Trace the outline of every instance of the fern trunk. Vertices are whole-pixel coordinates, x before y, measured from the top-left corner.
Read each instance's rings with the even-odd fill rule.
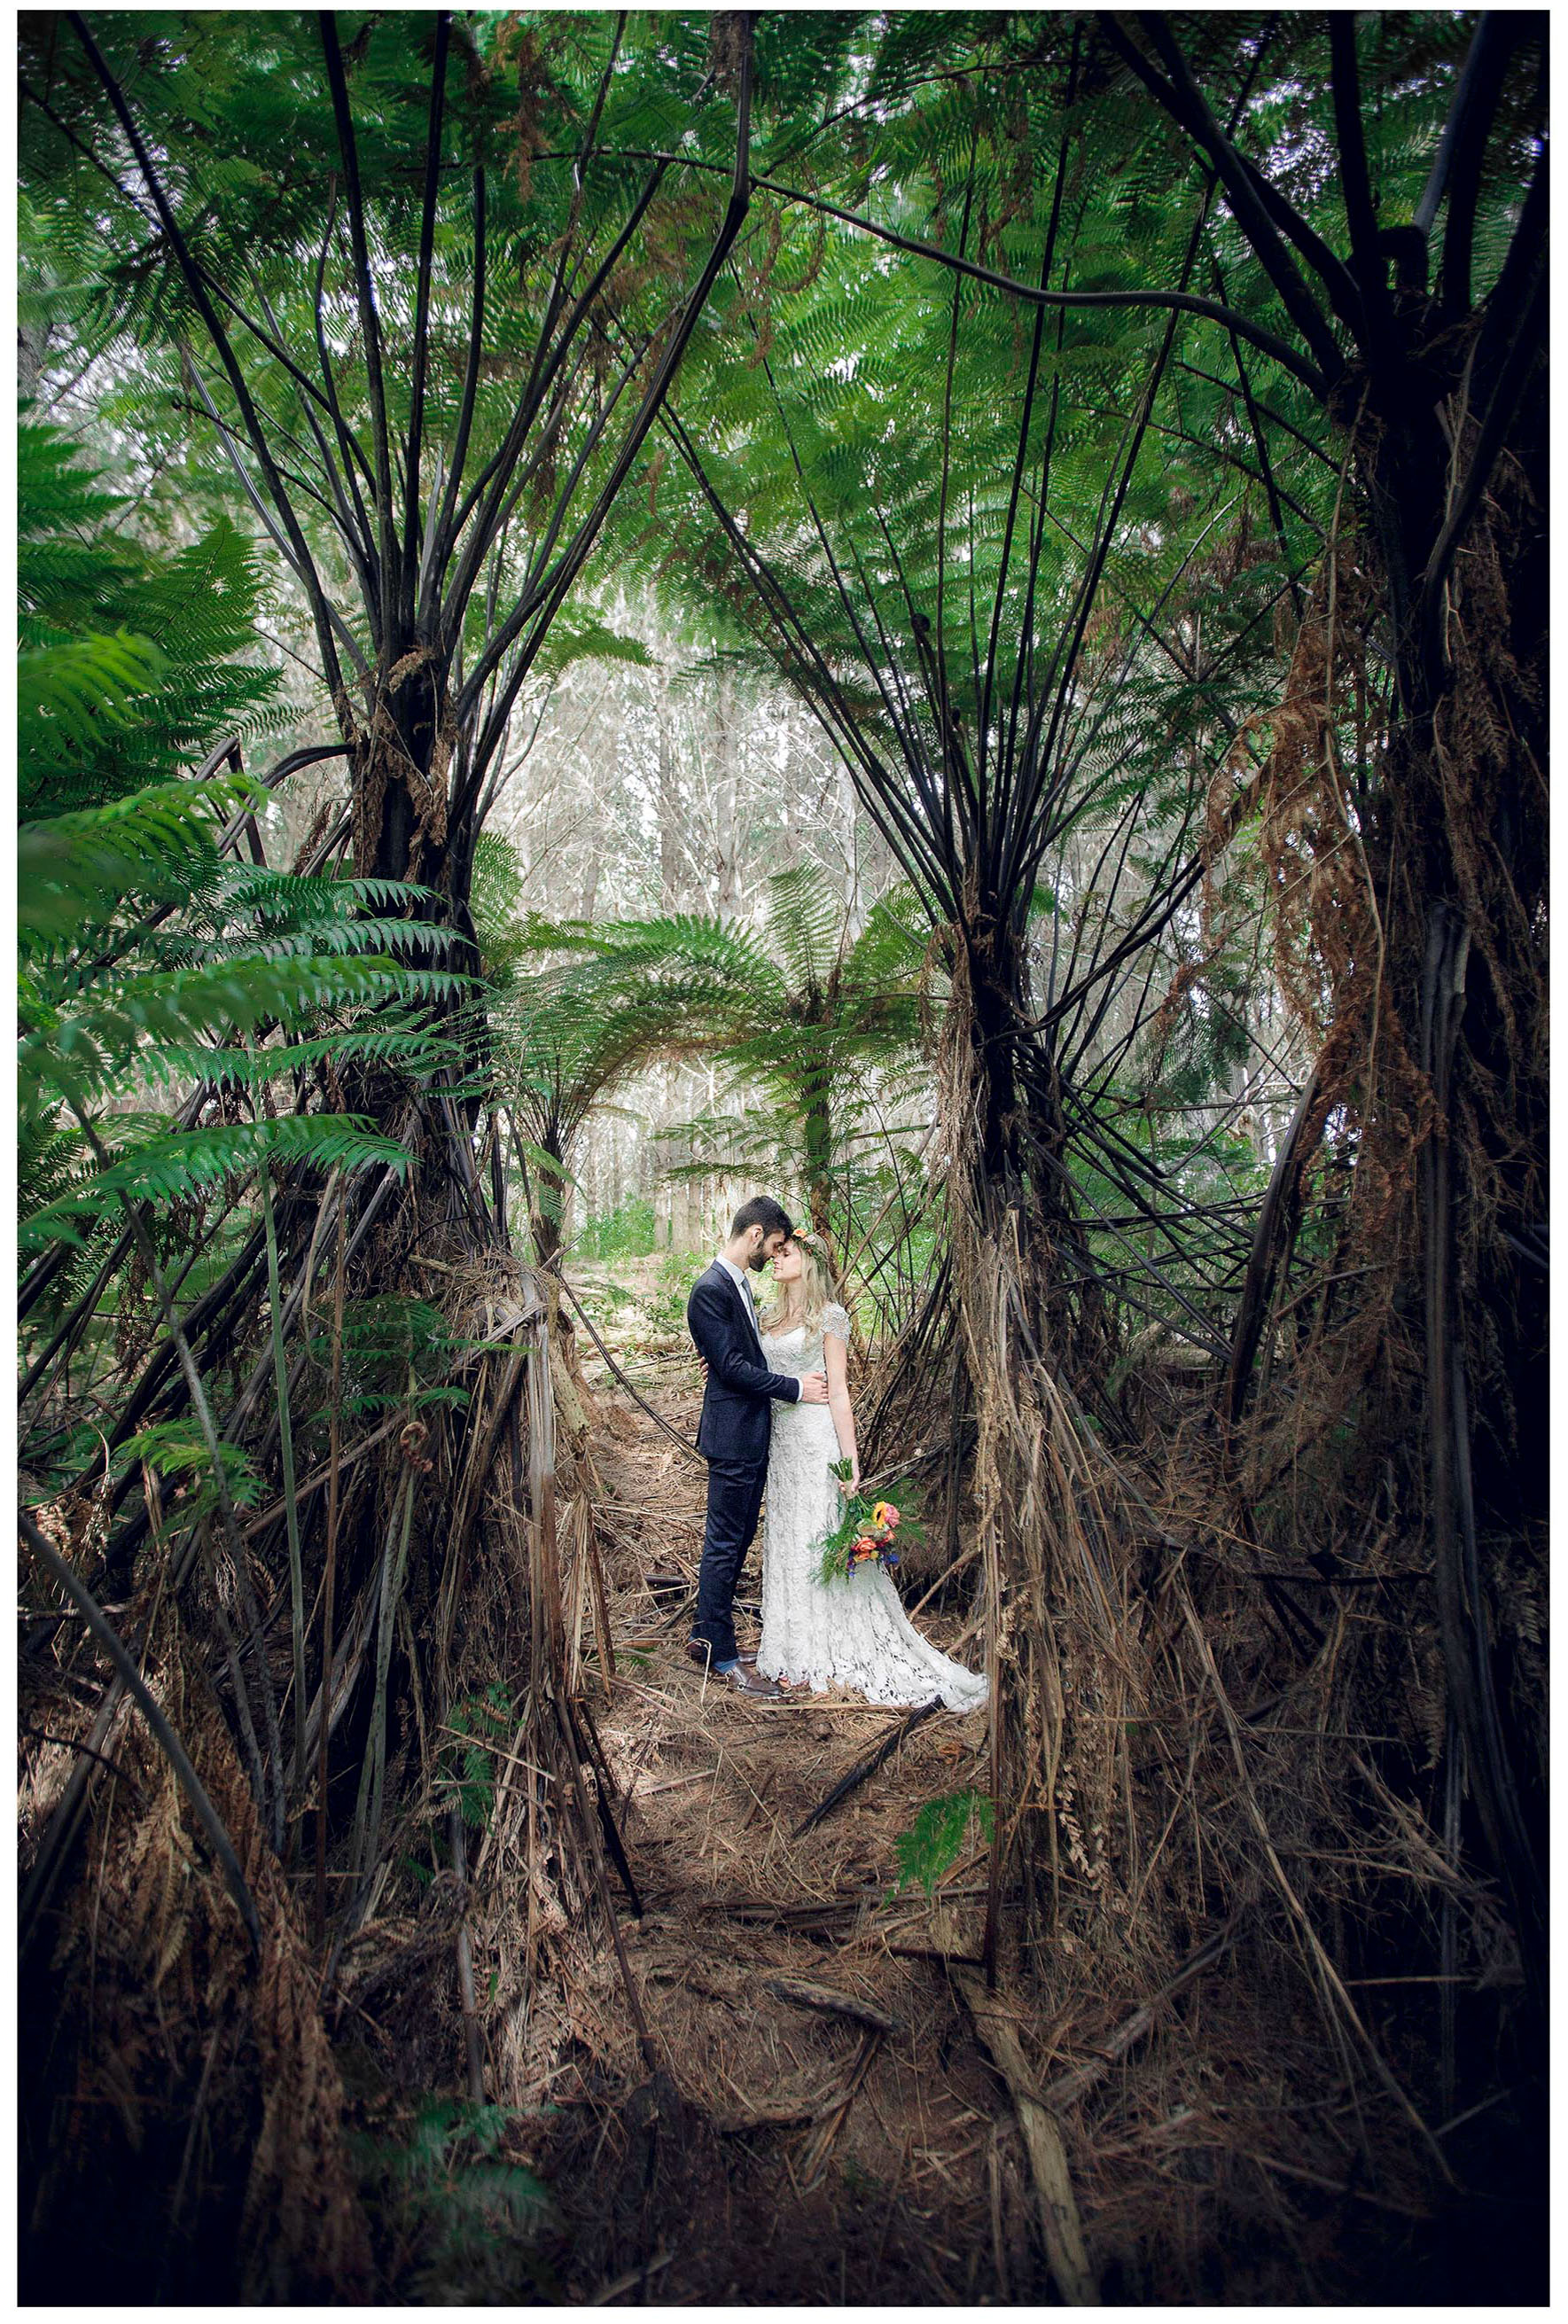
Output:
[[[940,1070],[955,1281],[964,1365],[973,1386],[977,1438],[973,1480],[986,1600],[995,1815],[985,1938],[988,1959],[996,1956],[1001,1889],[1016,1877],[1024,1888],[1021,1934],[1027,1956],[1037,1960],[1060,1922],[1059,1813],[1083,1815],[1093,1800],[1097,1829],[1112,1830],[1116,1772],[1106,1757],[1102,1723],[1120,1706],[1119,1591],[1084,1588],[1084,1560],[1109,1572],[1115,1551],[1101,1536],[1067,1385],[1109,1369],[1110,1340],[1063,1162],[1066,1129],[1048,1058],[1025,1028],[1031,1015],[1023,949],[1001,915],[976,919],[956,964]],[[1114,1934],[1096,1908],[1081,1934],[1092,1941]],[[1074,1724],[1074,1708],[1089,1711],[1082,1731]]]
[[[803,1122],[807,1208],[813,1233],[827,1254],[831,1268],[833,1249],[832,1219],[832,1175],[833,1144],[830,1107],[826,1093],[814,1093],[807,1098]]]
[[[1545,382],[1538,372],[1443,587],[1438,573],[1461,454],[1476,458],[1472,332],[1373,393],[1366,499],[1396,641],[1397,707],[1369,829],[1368,862],[1382,906],[1388,1013],[1420,1076],[1410,1109],[1386,1106],[1368,1120],[1370,1160],[1399,1177],[1409,1225],[1400,1239],[1410,1258],[1393,1305],[1418,1316],[1425,1359],[1425,1493],[1447,1685],[1482,1848],[1503,1879],[1531,1980],[1545,1991],[1544,1670],[1512,1601],[1545,1594],[1546,1323],[1545,1261],[1536,1257],[1547,1213],[1545,915],[1546,453]]]

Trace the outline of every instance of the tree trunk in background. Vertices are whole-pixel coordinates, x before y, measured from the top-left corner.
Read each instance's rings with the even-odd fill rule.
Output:
[[[591,922],[595,915],[604,858],[596,829],[595,835],[587,851],[581,895],[579,916],[584,921]]]
[[[658,1096],[654,1111],[648,1157],[651,1170],[656,1246],[661,1250],[674,1243],[674,1183],[668,1175],[673,1159],[673,1142],[668,1130],[672,1113],[671,1094],[674,1069],[664,1065],[658,1070]]]
[[[47,325],[34,326],[19,323],[17,336],[18,346],[17,390],[19,400],[30,400],[36,394],[39,377],[48,353],[51,334]]]
[[[681,859],[680,840],[681,806],[674,724],[668,677],[661,674],[656,690],[658,726],[658,780],[660,912],[672,915],[679,907]]]
[[[781,842],[774,869],[792,870],[801,860],[800,832],[807,825],[790,752],[786,747],[781,755],[776,753],[770,783],[779,800],[781,821]]]
[[[834,1154],[830,1086],[825,1075],[806,1092],[802,1120],[805,1185],[811,1231],[825,1248],[830,1270],[835,1271],[831,1222],[831,1208]]]
[[[831,1181],[826,1177],[813,1176],[808,1182],[807,1190],[809,1220],[813,1232],[823,1247],[830,1274],[837,1276],[837,1262],[831,1222]]]
[[[530,1227],[539,1264],[545,1267],[558,1256],[566,1239],[569,1192],[558,1148],[553,1138],[547,1136],[540,1139],[540,1157],[530,1171]],[[549,1156],[555,1167],[547,1167],[544,1157]]]
[[[728,670],[721,672],[716,691],[714,722],[714,755],[715,845],[716,877],[716,910],[722,918],[734,914],[739,890],[737,823],[737,742],[733,677]]]
[[[847,863],[845,888],[845,904],[850,936],[853,941],[862,931],[866,918],[864,867],[862,861],[862,844],[865,835],[861,825],[855,792],[848,770],[840,762],[836,769],[837,804],[845,838]]]

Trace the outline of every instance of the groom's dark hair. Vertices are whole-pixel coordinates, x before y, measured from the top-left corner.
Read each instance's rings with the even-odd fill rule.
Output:
[[[746,1201],[735,1213],[731,1231],[732,1238],[742,1236],[755,1226],[761,1226],[765,1236],[780,1231],[787,1237],[792,1236],[794,1229],[792,1221],[779,1203],[768,1196],[759,1195]]]

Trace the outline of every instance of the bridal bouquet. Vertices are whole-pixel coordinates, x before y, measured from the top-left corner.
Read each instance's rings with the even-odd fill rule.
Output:
[[[889,1499],[873,1500],[858,1493],[845,1496],[844,1510],[837,1526],[821,1540],[820,1578],[825,1583],[848,1580],[862,1563],[875,1562],[890,1572],[900,1563],[894,1540],[899,1527],[909,1522],[899,1508]],[[846,1485],[853,1471],[849,1460],[829,1462],[829,1473],[840,1482]],[[918,1536],[918,1526],[910,1526],[910,1532]]]

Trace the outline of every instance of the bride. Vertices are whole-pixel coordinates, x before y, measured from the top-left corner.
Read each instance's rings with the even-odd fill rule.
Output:
[[[760,1320],[763,1352],[771,1370],[800,1376],[826,1367],[828,1404],[774,1402],[766,1493],[762,1563],[761,1637],[756,1665],[759,1674],[824,1692],[832,1684],[850,1687],[875,1703],[916,1707],[937,1696],[955,1712],[978,1710],[986,1700],[987,1682],[938,1652],[909,1623],[890,1575],[875,1560],[860,1564],[846,1580],[825,1583],[820,1577],[821,1544],[842,1515],[841,1488],[829,1465],[841,1457],[853,1464],[848,1492],[858,1490],[860,1476],[846,1370],[849,1317],[835,1302],[819,1250],[798,1232],[772,1260],[778,1300]]]

